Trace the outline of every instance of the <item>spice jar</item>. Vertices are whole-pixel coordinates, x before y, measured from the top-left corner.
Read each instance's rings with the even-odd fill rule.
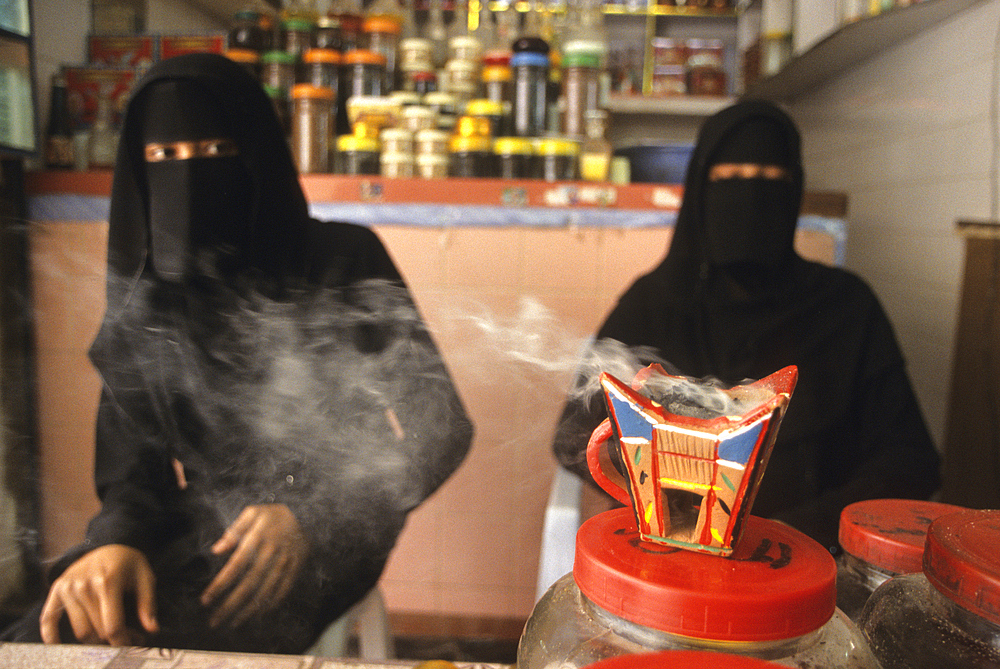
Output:
[[[261,16],[260,12],[250,7],[246,7],[236,11],[234,15],[234,21],[228,32],[227,44],[229,49],[239,49],[260,52],[265,49],[265,35],[261,25]]]
[[[339,87],[341,56],[340,52],[329,48],[311,48],[303,54],[301,68],[301,82],[330,89],[336,94]]]
[[[413,178],[415,171],[415,158],[413,153],[389,152],[383,151],[380,157],[380,163],[381,175],[388,178]]]
[[[435,154],[447,157],[448,151],[449,134],[439,129],[426,129],[415,132],[415,152],[419,155]]]
[[[661,650],[723,650],[729,654],[753,657],[792,667],[875,669],[879,667],[857,627],[835,608],[835,561],[823,546],[787,525],[748,515],[733,556],[726,558],[641,540],[632,508],[621,508],[599,514],[585,522],[577,533],[573,572],[561,578],[538,601],[526,625],[518,647],[518,669],[573,669],[615,656]]]
[[[423,104],[435,112],[439,128],[449,132],[454,127],[457,117],[458,102],[454,96],[448,93],[442,92],[434,92],[426,94],[423,98]]]
[[[386,128],[380,132],[381,146],[383,154],[390,153],[414,153],[415,147],[414,138],[414,134],[410,131],[404,128]]]
[[[542,135],[546,129],[547,115],[547,96],[549,63],[548,46],[542,39],[524,38],[514,43],[523,49],[512,54],[510,61],[512,76],[512,112],[513,133],[518,136],[533,137]]]
[[[348,98],[355,96],[379,96],[387,94],[388,90],[385,85],[386,60],[384,56],[373,51],[361,49],[356,49],[344,53],[342,57],[343,66],[342,70],[345,81],[344,89]]]
[[[330,49],[339,52],[343,50],[343,44],[340,18],[332,15],[322,15],[318,17],[315,28],[313,32],[311,43],[312,48],[323,49]]]
[[[564,138],[543,138],[537,141],[537,176],[547,181],[573,180],[577,178],[579,153],[580,147],[577,141]]]
[[[338,137],[337,142],[337,173],[351,175],[380,175],[379,144],[378,140],[372,137],[361,136],[352,134]]]
[[[693,39],[686,42],[687,58],[687,92],[694,95],[724,95],[727,91],[726,75],[723,66],[723,43],[719,40],[703,40]]]
[[[281,92],[283,96],[287,99],[296,78],[296,59],[292,54],[278,50],[270,50],[261,55],[261,84]]]
[[[409,37],[400,41],[399,46],[399,61],[401,68],[405,69],[422,70],[430,71],[434,70],[432,58],[433,44],[431,40],[419,37]]]
[[[503,113],[504,109],[501,103],[491,100],[483,98],[478,98],[469,101],[466,105],[465,111],[465,115],[468,116],[487,119],[489,123],[489,134],[493,136],[505,135],[509,134]]]
[[[475,61],[452,59],[446,62],[445,70],[447,78],[447,89],[458,101],[465,102],[477,96],[479,84],[479,65]]]
[[[450,165],[448,174],[453,177],[491,177],[495,175],[492,142],[488,136],[474,135],[453,135],[449,140]]]
[[[425,129],[437,128],[436,112],[428,107],[421,105],[413,105],[404,107],[401,113],[401,125],[413,133]]]
[[[534,144],[530,138],[507,136],[509,137],[497,137],[494,141],[494,149],[497,177],[504,179],[526,179],[533,178],[536,172],[534,164],[535,160]]]
[[[893,577],[876,589],[863,609],[859,623],[883,669],[1000,669],[1000,552],[1000,511],[964,510],[937,518],[929,526],[924,550],[922,572]]]
[[[404,72],[404,85],[408,90],[412,90],[416,93],[421,96],[437,91],[437,75],[432,70],[422,70],[410,71],[408,70]]]
[[[481,41],[477,38],[471,35],[460,35],[451,38],[448,42],[448,47],[449,59],[460,60],[472,62],[477,64],[481,61],[483,53],[483,47]]]
[[[296,84],[292,90],[292,114],[291,147],[299,173],[326,173],[331,171],[330,148],[334,125],[334,94],[331,89],[307,84]]]
[[[401,30],[401,24],[395,17],[384,15],[374,15],[366,18],[363,23],[362,29],[367,41],[367,49],[379,54],[385,59],[382,90],[387,93],[396,87],[397,61],[398,46]]]
[[[447,154],[427,153],[429,154],[417,154],[415,158],[417,174],[422,178],[427,179],[439,179],[448,177],[449,165],[449,157]]]
[[[300,58],[302,54],[312,46],[312,33],[315,26],[314,22],[302,16],[288,17],[280,23],[283,37],[283,50],[293,56],[296,60]]]
[[[838,607],[853,620],[857,620],[865,603],[876,588],[893,576],[921,571],[922,559],[928,525],[936,518],[947,513],[959,511],[961,507],[929,501],[896,499],[877,499],[858,502],[844,508],[840,516],[839,541],[844,553],[838,558],[837,597]]]
[[[561,123],[564,135],[580,139],[586,135],[585,116],[586,112],[599,109],[601,105],[601,66],[602,52],[587,49],[590,43],[578,41],[566,45],[562,60],[563,72],[562,92],[564,100]],[[575,50],[569,50],[570,44],[576,44]]]

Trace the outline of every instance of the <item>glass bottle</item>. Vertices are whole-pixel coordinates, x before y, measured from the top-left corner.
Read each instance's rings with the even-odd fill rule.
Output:
[[[341,41],[341,50],[346,51],[362,48],[362,29],[363,15],[360,0],[333,0],[328,11],[329,15],[337,19],[340,23]]]
[[[72,169],[75,164],[75,151],[72,125],[68,103],[67,83],[64,76],[58,73],[52,76],[51,86],[50,109],[47,128],[44,158],[46,169]]]
[[[112,103],[110,92],[102,86],[98,96],[98,104],[94,121],[91,128],[87,147],[88,165],[89,169],[109,169],[113,168],[116,156],[118,137],[112,116]]]
[[[595,109],[586,111],[584,117],[586,137],[581,144],[579,164],[580,178],[585,181],[605,182],[609,179],[611,161],[613,152],[611,144],[606,138],[608,115],[606,111],[601,109]]]
[[[542,135],[546,130],[548,109],[548,81],[549,67],[548,44],[539,37],[524,37],[514,42],[510,63],[512,75],[512,118],[514,135],[533,137]]]

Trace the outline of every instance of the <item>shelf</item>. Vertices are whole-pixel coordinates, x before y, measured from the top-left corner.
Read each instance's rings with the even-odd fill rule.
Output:
[[[747,95],[781,101],[791,101],[830,80],[845,70],[859,64],[883,50],[921,32],[978,3],[983,0],[925,0],[919,3],[858,20],[837,30],[800,55],[792,59],[788,65],[776,74],[756,82],[748,88]]]
[[[662,97],[638,95],[617,95],[611,94],[608,100],[608,111],[613,114],[640,114],[686,116],[709,116],[730,105],[735,101],[735,97],[723,96],[679,96]]]

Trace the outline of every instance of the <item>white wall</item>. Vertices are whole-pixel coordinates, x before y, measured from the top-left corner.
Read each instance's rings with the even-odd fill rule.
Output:
[[[965,11],[950,20],[884,52],[793,104],[790,110],[803,131],[808,188],[842,190],[850,194],[847,266],[869,281],[882,300],[896,328],[923,409],[937,444],[942,445],[949,389],[956,317],[963,270],[964,244],[954,230],[958,219],[983,219],[996,216],[996,114],[1000,0],[990,0]]]

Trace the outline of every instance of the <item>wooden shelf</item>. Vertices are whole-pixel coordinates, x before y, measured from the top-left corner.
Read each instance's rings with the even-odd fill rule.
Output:
[[[925,0],[919,3],[858,20],[837,30],[800,55],[792,59],[788,65],[776,74],[756,82],[748,88],[747,95],[781,101],[791,101],[828,81],[845,70],[859,64],[883,50],[921,32],[978,3],[983,0]]]
[[[638,114],[680,116],[709,116],[733,103],[736,98],[728,96],[676,96],[662,97],[638,95],[617,95],[611,94],[608,100],[608,111],[613,114]]]

